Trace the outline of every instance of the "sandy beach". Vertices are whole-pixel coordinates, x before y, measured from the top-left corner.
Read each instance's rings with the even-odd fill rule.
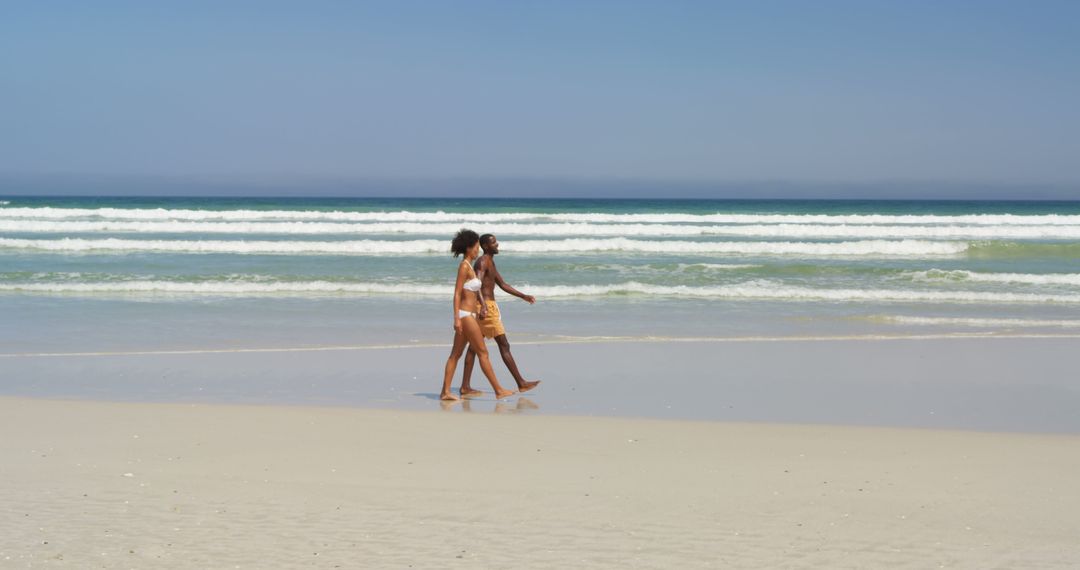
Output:
[[[1074,479],[1080,467],[1080,436],[549,416],[513,413],[529,401],[510,400],[490,410],[503,413],[418,412],[338,408],[57,401],[0,397],[0,442],[0,566],[92,568],[389,568],[716,567],[1071,568],[1080,564],[1080,493]]]
[[[633,569],[1080,570],[1080,125],[1080,1],[1076,2],[371,2],[7,2],[0,11],[0,145],[0,570],[32,569]]]

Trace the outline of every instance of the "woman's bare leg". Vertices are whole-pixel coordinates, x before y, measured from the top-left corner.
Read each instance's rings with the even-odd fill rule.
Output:
[[[517,392],[502,388],[498,381],[492,368],[487,350],[482,333],[478,323],[472,318],[462,319],[463,331],[469,343],[470,347],[477,355],[482,370],[492,386],[496,398],[503,398],[511,395]]]
[[[441,400],[453,401],[459,399],[451,392],[451,386],[457,363],[465,349],[466,342],[466,338],[464,334],[455,332],[451,353],[445,366],[443,384],[440,396]]]
[[[473,396],[482,394],[482,391],[471,388],[471,375],[475,364],[476,354],[470,346],[465,355],[462,383],[459,392],[463,397]]]

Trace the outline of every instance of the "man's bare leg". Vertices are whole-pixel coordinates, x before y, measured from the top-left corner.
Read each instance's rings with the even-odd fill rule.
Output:
[[[495,337],[503,362],[514,378],[517,384],[519,392],[526,392],[536,387],[541,381],[526,381],[519,371],[510,349],[510,344],[505,334]],[[466,360],[466,371],[468,369],[470,361]]]
[[[470,346],[465,356],[462,383],[459,392],[462,397],[469,397],[481,395],[484,392],[472,388],[470,383],[471,379],[471,375],[475,362],[476,354]]]
[[[476,354],[482,371],[487,378],[495,394],[495,399],[503,399],[518,392],[505,389],[499,384],[491,364],[487,348],[485,344],[483,336],[479,326],[473,318],[462,319],[462,328],[464,335],[468,340],[468,343]]]

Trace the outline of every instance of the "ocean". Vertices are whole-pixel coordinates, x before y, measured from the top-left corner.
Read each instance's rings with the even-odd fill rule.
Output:
[[[1080,202],[647,200],[223,198],[103,198],[9,197],[0,199],[0,341],[5,353],[339,346],[450,342],[451,294],[457,262],[449,253],[450,238],[460,227],[497,235],[503,247],[497,263],[507,282],[539,299],[533,306],[497,292],[511,340],[581,342],[601,338],[749,338],[929,335],[1080,335]]]

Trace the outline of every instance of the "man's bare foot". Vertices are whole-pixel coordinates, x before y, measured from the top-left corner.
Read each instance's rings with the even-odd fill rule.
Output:
[[[445,401],[456,401],[460,399],[459,397],[453,394],[448,392],[440,393],[440,400]]]
[[[503,390],[495,393],[495,397],[497,400],[506,398],[511,396],[517,393],[516,391]]]
[[[466,388],[462,387],[459,391],[460,395],[464,398],[468,398],[480,396],[484,393],[480,390],[470,388]]]
[[[526,381],[518,386],[518,390],[523,393],[531,390],[535,388],[541,381]]]

